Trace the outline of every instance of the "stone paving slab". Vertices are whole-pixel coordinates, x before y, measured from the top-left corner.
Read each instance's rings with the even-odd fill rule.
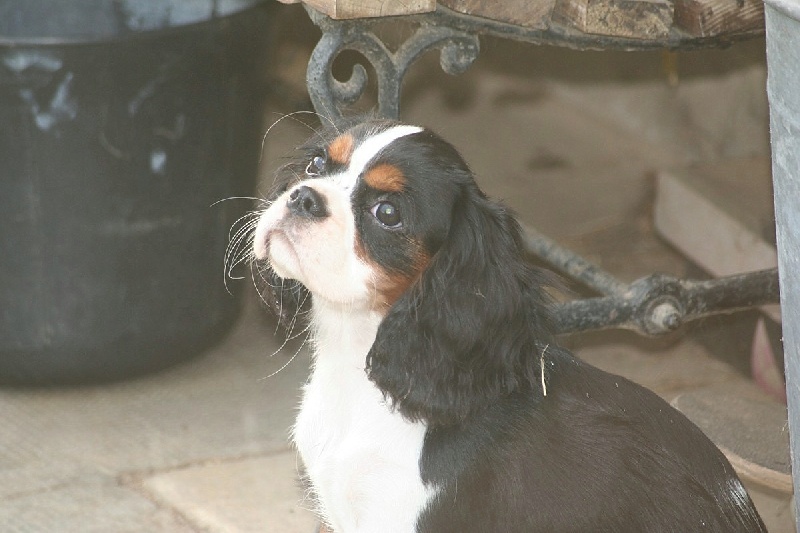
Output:
[[[195,533],[198,532],[170,508],[158,506],[138,492],[118,485],[115,478],[100,476],[84,476],[45,490],[0,500],[0,532],[9,533]]]
[[[315,516],[308,510],[311,506],[298,479],[298,460],[293,450],[278,454],[217,461],[158,474],[142,480],[142,488],[163,504],[174,509],[192,523],[210,533],[313,533],[316,526]]]

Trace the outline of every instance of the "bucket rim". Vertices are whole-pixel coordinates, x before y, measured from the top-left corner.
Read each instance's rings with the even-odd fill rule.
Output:
[[[147,0],[73,0],[66,2],[58,0],[8,0],[0,4],[0,46],[10,46],[41,45],[45,46],[94,43],[114,40],[195,25],[225,18],[264,4],[268,0]]]

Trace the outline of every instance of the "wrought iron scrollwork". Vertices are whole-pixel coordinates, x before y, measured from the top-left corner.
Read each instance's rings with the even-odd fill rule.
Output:
[[[440,65],[446,73],[455,75],[464,72],[479,54],[479,41],[477,36],[453,28],[421,22],[413,34],[393,53],[373,31],[373,22],[363,19],[356,21],[335,21],[309,8],[310,17],[323,31],[323,35],[312,53],[307,71],[307,84],[312,102],[317,112],[332,119],[341,118],[343,106],[353,104],[363,95],[367,87],[368,75],[366,69],[360,64],[355,65],[349,79],[345,81],[336,80],[332,73],[333,62],[344,49],[358,51],[375,68],[378,90],[378,113],[384,117],[395,118],[399,116],[400,89],[407,69],[425,52],[434,49],[440,49]]]

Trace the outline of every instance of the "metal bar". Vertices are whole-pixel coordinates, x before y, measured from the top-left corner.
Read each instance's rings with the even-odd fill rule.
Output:
[[[800,7],[800,0],[766,0],[765,12],[766,22],[766,43],[768,74],[767,89],[770,108],[770,122],[778,259],[782,289],[781,299],[784,354],[790,439],[796,516],[796,527],[800,528],[800,474],[800,423],[800,91]]]
[[[681,283],[685,291],[686,314],[690,317],[700,317],[721,312],[734,312],[763,305],[779,303],[780,298],[779,277],[777,269],[768,269],[755,272],[702,281],[682,280]]]
[[[704,281],[684,280],[660,274],[655,274],[638,280],[631,284],[623,294],[578,300],[558,304],[554,310],[554,326],[557,334],[564,334],[592,330],[614,328],[632,329],[648,335],[656,335],[675,330],[686,322],[713,315],[729,313],[762,305],[777,303],[780,297],[777,268]]]
[[[633,318],[635,311],[634,304],[621,297],[607,296],[603,297],[576,300],[564,303],[557,304],[553,310],[553,322],[555,333],[561,335],[587,331],[618,328],[637,329]]]
[[[629,288],[609,273],[566,248],[560,246],[556,243],[533,229],[525,226],[525,240],[526,250],[531,254],[541,259],[557,270],[566,274],[604,295],[623,295]]]

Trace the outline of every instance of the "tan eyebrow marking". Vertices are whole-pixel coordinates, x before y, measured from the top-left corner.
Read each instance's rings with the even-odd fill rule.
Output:
[[[398,167],[387,163],[383,163],[376,166],[368,171],[364,176],[365,182],[371,187],[378,190],[388,192],[399,192],[403,191],[406,185],[406,178],[402,172]]]
[[[338,164],[346,165],[349,163],[354,147],[354,140],[351,134],[342,134],[331,142],[328,147],[328,154],[331,159]]]

